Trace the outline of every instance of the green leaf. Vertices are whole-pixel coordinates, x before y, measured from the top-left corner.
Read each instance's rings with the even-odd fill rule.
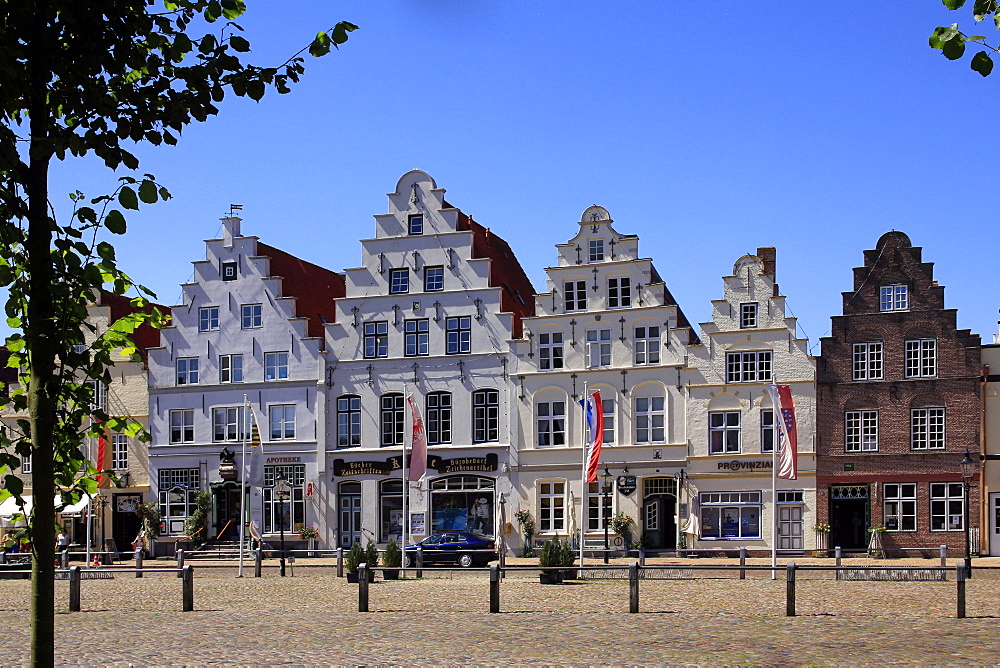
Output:
[[[252,100],[259,101],[265,95],[265,84],[259,80],[252,80],[247,83],[247,94]]]
[[[989,55],[984,51],[979,51],[973,58],[970,64],[971,69],[979,73],[984,77],[988,76],[991,72],[993,68],[993,62]]]
[[[309,54],[315,57],[320,57],[329,53],[331,46],[331,42],[330,38],[326,32],[320,32],[312,42],[309,47]]]
[[[974,5],[973,14],[976,21],[980,21],[984,19],[986,15],[990,14],[996,11],[997,7],[997,0],[975,0]]]
[[[111,233],[120,235],[126,233],[126,221],[121,212],[116,209],[112,209],[106,216],[104,222],[105,226]]]
[[[929,45],[933,48],[938,49],[942,49],[945,43],[959,34],[958,30],[953,26],[938,26],[929,38]]]
[[[20,318],[16,317],[10,317],[6,319],[7,326],[13,329],[20,328],[22,322]]]
[[[960,8],[965,4],[965,0],[942,0],[943,4],[950,10],[956,10]]]
[[[345,22],[340,22],[334,27],[333,34],[333,42],[338,45],[345,43],[348,39],[348,33],[358,29],[359,27],[349,22],[343,21]]]
[[[250,43],[244,38],[238,35],[232,35],[229,41],[231,47],[238,52],[250,52]]]
[[[138,210],[138,202],[135,191],[130,187],[124,186],[119,193],[119,203],[126,209]]]
[[[140,183],[138,194],[142,202],[146,204],[152,204],[157,201],[158,197],[156,185],[152,180],[146,179]]]
[[[965,51],[965,44],[964,39],[959,36],[958,38],[948,40],[944,45],[942,50],[946,58],[950,60],[956,60],[962,57]]]

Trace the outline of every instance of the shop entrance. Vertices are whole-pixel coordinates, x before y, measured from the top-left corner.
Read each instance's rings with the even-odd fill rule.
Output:
[[[846,549],[865,549],[868,545],[868,529],[870,513],[868,485],[830,486],[830,503],[831,547],[842,547]]]
[[[340,520],[339,533],[340,537],[339,541],[340,547],[348,549],[356,542],[362,542],[362,509],[361,482],[342,482],[339,487],[339,514]]]
[[[141,526],[141,520],[135,511],[142,500],[142,494],[129,493],[129,494],[113,494],[112,529],[112,536],[119,550],[127,551],[138,535]]]
[[[643,481],[642,535],[646,542],[647,548],[656,549],[673,549],[677,543],[676,508],[676,480],[671,477],[654,477]]]
[[[990,556],[1000,556],[1000,494],[993,492],[990,496],[990,509],[989,513],[990,521],[988,524],[989,528],[989,552]]]
[[[238,541],[241,519],[240,486],[233,482],[228,482],[213,490],[214,502],[214,515],[211,534],[204,538],[225,541]]]
[[[778,505],[778,550],[803,550],[803,529],[802,525],[803,505]]]

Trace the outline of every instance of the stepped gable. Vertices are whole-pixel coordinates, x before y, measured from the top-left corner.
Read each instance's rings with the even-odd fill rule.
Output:
[[[346,293],[344,276],[338,273],[300,259],[286,252],[258,241],[257,246],[258,253],[270,258],[270,276],[282,278],[282,297],[296,297],[296,316],[308,318],[307,334],[311,337],[323,338],[323,323],[334,322],[336,312],[334,300],[344,297]]]
[[[148,313],[152,313],[154,308],[169,316],[171,312],[171,308],[159,304],[151,303],[146,307],[138,308],[132,305],[130,297],[115,294],[101,290],[99,294],[98,306],[108,307],[110,311],[110,323],[112,324],[123,317],[139,310]],[[144,362],[147,362],[147,351],[151,348],[156,348],[161,345],[160,336],[160,330],[149,325],[141,324],[132,335],[132,339]]]

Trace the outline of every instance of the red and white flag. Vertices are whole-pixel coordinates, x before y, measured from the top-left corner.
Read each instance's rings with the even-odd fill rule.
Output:
[[[586,420],[590,435],[590,441],[588,445],[586,475],[586,482],[596,482],[603,440],[603,428],[604,424],[602,403],[599,391],[595,391],[585,399],[584,407]]]
[[[776,413],[779,438],[779,452],[777,478],[797,480],[797,434],[795,412],[789,385],[767,385],[766,388],[771,397],[773,407]]]
[[[426,437],[420,412],[411,394],[407,399],[411,409],[412,419],[411,458],[407,481],[419,481],[426,472]]]

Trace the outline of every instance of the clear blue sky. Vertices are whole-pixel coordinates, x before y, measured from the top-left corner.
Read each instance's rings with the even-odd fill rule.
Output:
[[[620,232],[640,234],[642,254],[651,258],[692,322],[706,321],[736,258],[761,246],[776,245],[780,288],[813,345],[828,331],[863,253],[888,229],[904,230],[932,263],[960,324],[991,342],[1000,298],[992,159],[1000,153],[1000,73],[986,79],[928,48],[927,37],[936,25],[957,21],[972,29],[971,11],[949,12],[936,0],[878,3],[529,2],[514,0],[397,0],[357,2],[246,0],[250,10],[242,20],[257,64],[275,65],[339,19],[361,26],[341,50],[321,59],[308,58],[305,77],[290,95],[225,101],[221,115],[186,130],[179,146],[142,149],[142,167],[171,189],[175,199],[131,213],[128,237],[116,241],[122,266],[171,306],[204,250],[202,240],[214,237],[230,203],[243,204],[243,232],[335,271],[359,265],[360,239],[373,235],[373,215],[387,211],[386,195],[406,170],[423,168],[448,190],[448,200],[509,241],[538,291],[544,289],[544,268],[555,261],[554,245],[572,236],[582,210],[595,202],[608,208]],[[93,196],[113,189],[115,177],[92,161],[74,161],[57,168],[52,199],[78,187]],[[984,23],[975,31],[1000,41],[1000,33]]]

